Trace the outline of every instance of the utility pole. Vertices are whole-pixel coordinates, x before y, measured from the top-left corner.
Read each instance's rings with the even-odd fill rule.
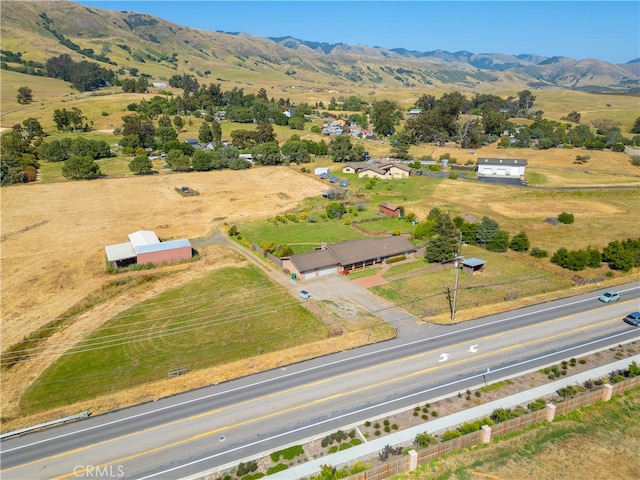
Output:
[[[458,291],[459,275],[459,261],[465,259],[461,256],[462,236],[462,232],[460,232],[460,239],[458,245],[458,249],[457,254],[454,261],[455,270],[456,270],[454,290],[453,301],[451,316],[451,323],[454,323],[455,321],[456,308]]]

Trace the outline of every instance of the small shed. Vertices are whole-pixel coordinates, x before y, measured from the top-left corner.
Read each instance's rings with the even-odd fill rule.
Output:
[[[396,217],[396,218],[401,216],[401,208],[398,206],[389,202],[381,202],[379,205],[379,211],[389,217]]]
[[[319,176],[323,174],[326,174],[328,179],[328,176],[330,172],[330,168],[328,167],[316,167],[314,170],[314,174]]]
[[[482,260],[475,258],[470,258],[462,262],[462,267],[464,272],[472,275],[477,273],[481,273],[483,269],[486,262]]]

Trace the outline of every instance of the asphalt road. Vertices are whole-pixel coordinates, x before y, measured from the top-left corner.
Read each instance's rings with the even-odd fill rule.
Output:
[[[2,479],[79,478],[154,478],[173,479],[238,461],[261,452],[274,451],[288,444],[297,443],[394,411],[458,392],[484,381],[493,381],[609,346],[640,339],[640,331],[620,321],[629,311],[640,310],[639,283],[618,288],[624,299],[616,304],[603,305],[597,299],[599,292],[556,301],[453,326],[437,326],[417,323],[414,318],[378,300],[365,297],[361,299],[380,315],[389,317],[401,334],[394,340],[316,359],[81,421],[1,441]],[[325,295],[318,282],[311,290],[313,295]]]

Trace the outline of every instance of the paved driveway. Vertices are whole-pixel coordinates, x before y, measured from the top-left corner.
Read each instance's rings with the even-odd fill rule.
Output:
[[[398,332],[398,336],[404,340],[415,338],[419,335],[423,335],[425,330],[429,329],[430,325],[420,321],[420,319],[398,308],[394,304],[374,295],[366,288],[342,275],[334,274],[302,281],[294,280],[287,276],[272,264],[233,242],[224,234],[220,232],[214,232],[211,236],[193,240],[192,245],[196,248],[202,246],[215,244],[222,245],[235,250],[264,271],[275,281],[286,287],[292,295],[299,299],[299,292],[304,289],[310,292],[312,300],[328,300],[343,301],[360,305],[362,309],[368,311],[393,325]]]
[[[364,287],[342,275],[335,274],[298,282],[290,280],[291,284],[299,289],[304,289],[310,292],[313,298],[320,300],[341,300],[348,301],[358,304],[364,309],[392,324],[397,330],[400,337],[406,339],[416,336],[427,327],[420,319],[398,308],[393,304],[371,293]]]

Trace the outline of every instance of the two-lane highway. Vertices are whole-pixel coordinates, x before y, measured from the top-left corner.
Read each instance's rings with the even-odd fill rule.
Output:
[[[597,301],[598,293],[553,302],[454,326],[422,325],[417,338],[403,339],[316,359],[71,424],[2,441],[2,477],[9,479],[66,478],[176,478],[232,462],[349,425],[382,416],[387,412],[411,406],[479,384],[483,375],[489,382],[611,345],[640,339],[640,331],[623,323],[620,319],[630,311],[638,310],[638,284],[622,289],[623,301],[605,306]]]

